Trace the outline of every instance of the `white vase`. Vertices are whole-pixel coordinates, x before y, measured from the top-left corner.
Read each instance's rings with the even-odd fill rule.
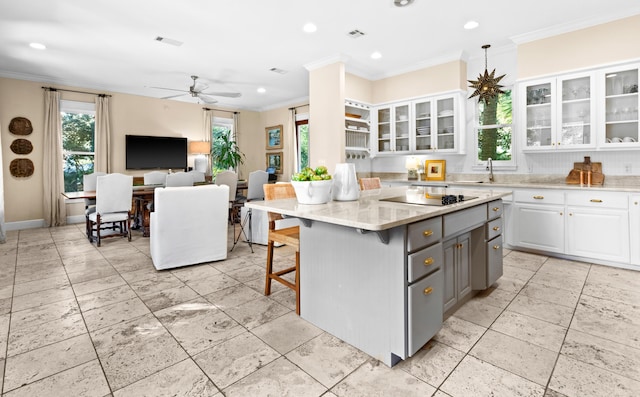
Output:
[[[334,200],[341,201],[353,201],[358,199],[360,192],[355,169],[355,164],[351,163],[338,163],[333,176],[334,182],[332,195]]]

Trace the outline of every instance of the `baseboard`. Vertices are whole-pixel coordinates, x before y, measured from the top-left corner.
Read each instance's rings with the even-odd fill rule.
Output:
[[[87,220],[86,219],[85,215],[76,215],[72,216],[67,216],[66,220],[67,222],[67,224],[72,224],[83,223]]]
[[[11,231],[36,228],[41,228],[46,226],[44,219],[38,219],[36,220],[21,221],[13,222],[5,222],[5,228],[7,231]]]

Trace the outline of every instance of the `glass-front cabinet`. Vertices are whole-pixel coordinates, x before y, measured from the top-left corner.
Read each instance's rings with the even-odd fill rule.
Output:
[[[423,101],[418,101],[414,102],[415,128],[416,135],[415,136],[415,151],[425,151],[435,149],[435,144],[431,128],[432,122],[432,100],[425,100]]]
[[[362,157],[364,158],[370,147],[370,108],[368,105],[349,100],[345,100],[345,148],[347,159],[353,156],[358,158]]]
[[[378,153],[401,153],[410,151],[410,124],[411,116],[410,112],[411,108],[409,103],[402,103],[389,106],[381,107],[377,108],[376,112],[377,140],[377,147],[376,149]]]
[[[639,145],[640,137],[638,107],[639,109],[639,95],[638,91],[639,77],[638,65],[603,70],[600,75],[601,90],[604,94],[603,102],[600,108],[600,120],[603,120],[603,129],[604,133],[599,142],[603,148],[612,149],[634,147]]]
[[[526,131],[525,136],[525,151],[545,150],[582,149],[595,147],[594,132],[594,125],[595,103],[593,94],[594,90],[594,79],[592,73],[523,83],[520,90],[520,103],[524,103],[523,122]]]

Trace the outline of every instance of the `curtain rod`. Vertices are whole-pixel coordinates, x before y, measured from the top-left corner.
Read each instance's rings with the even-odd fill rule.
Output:
[[[56,88],[50,87],[40,87],[43,89],[51,91],[62,91],[78,93],[85,94],[95,95],[101,97],[111,97],[111,95],[105,94],[100,94],[82,91],[73,90]]]
[[[211,108],[203,107],[204,110],[209,110],[225,112],[236,114],[238,114],[241,112],[225,110],[221,109],[217,109]]]
[[[300,107],[309,106],[309,104],[304,104],[302,105],[301,105],[289,108],[289,110],[293,110],[298,108]]]

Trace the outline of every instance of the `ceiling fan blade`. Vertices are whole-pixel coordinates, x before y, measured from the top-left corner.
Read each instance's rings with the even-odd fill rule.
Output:
[[[162,99],[170,99],[183,96],[187,94],[188,93],[183,93],[181,94],[174,95],[163,97],[160,98]]]
[[[213,104],[218,102],[216,99],[212,98],[205,94],[200,93],[196,96],[201,99],[206,103],[209,104]]]
[[[182,92],[186,93],[190,92],[188,90],[178,89],[169,88],[161,87],[150,87],[150,88],[166,90]]]
[[[201,94],[216,96],[229,97],[233,98],[237,98],[241,96],[241,93],[235,92],[208,92],[204,93],[204,92]]]

